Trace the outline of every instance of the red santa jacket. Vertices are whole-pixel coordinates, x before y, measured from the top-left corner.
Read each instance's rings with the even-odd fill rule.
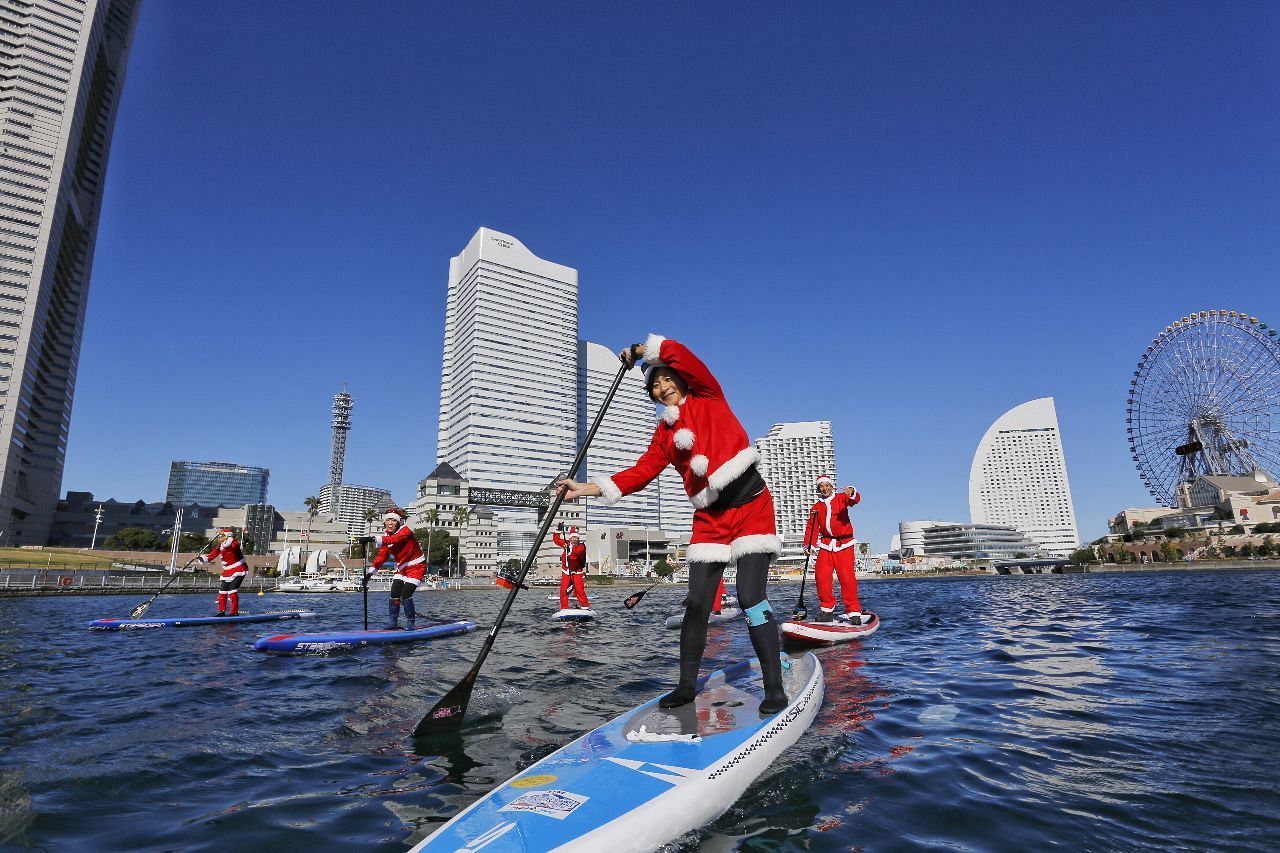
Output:
[[[371,563],[374,568],[379,568],[389,559],[396,563],[400,569],[424,563],[426,559],[411,528],[403,524],[395,532],[376,536],[375,540],[380,547]]]
[[[243,575],[246,571],[246,563],[239,540],[231,537],[222,539],[219,545],[212,551],[207,554],[200,554],[201,562],[210,563],[216,559],[221,559],[223,568],[221,573],[223,577],[234,577],[238,574]]]
[[[580,542],[574,543],[570,542],[558,533],[553,533],[553,543],[562,548],[561,555],[561,561],[562,573],[569,574],[579,574],[585,572],[587,558],[585,545]]]
[[[803,540],[806,545],[815,545],[821,549],[831,551],[840,551],[855,545],[853,526],[849,517],[849,507],[860,502],[860,493],[855,489],[852,498],[843,491],[834,492],[830,497],[818,500],[813,506]]]
[[[591,479],[601,489],[603,501],[612,505],[624,496],[640,491],[657,477],[668,464],[673,465],[681,476],[691,504],[700,510],[715,502],[722,490],[754,465],[759,457],[745,431],[731,410],[717,381],[705,365],[682,344],[651,334],[644,344],[646,363],[673,368],[688,383],[689,391],[682,405],[665,407],[646,451],[632,467],[610,477],[602,476]]]

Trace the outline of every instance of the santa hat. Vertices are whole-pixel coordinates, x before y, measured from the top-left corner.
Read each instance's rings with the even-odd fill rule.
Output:
[[[383,515],[382,518],[383,521],[390,520],[394,520],[399,523],[403,523],[405,519],[405,515],[402,510],[391,506]]]
[[[825,483],[832,486],[833,490],[835,488],[835,484],[833,480],[829,475],[823,474],[818,477],[816,481],[816,486],[820,486]]]
[[[232,528],[228,527],[223,527],[218,532],[219,535],[230,537],[234,538],[234,532]]]
[[[577,527],[569,527],[566,532],[566,538],[571,539],[580,539],[580,537]]]

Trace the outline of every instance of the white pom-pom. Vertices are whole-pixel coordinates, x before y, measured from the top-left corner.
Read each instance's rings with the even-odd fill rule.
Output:
[[[663,410],[661,417],[664,422],[669,425],[674,425],[678,419],[680,414],[680,410],[678,406],[666,406]]]
[[[674,433],[674,443],[677,448],[683,450],[688,450],[693,447],[695,436],[691,429],[683,428]]]
[[[690,461],[690,468],[697,476],[701,477],[706,475],[709,463],[709,460],[707,456],[699,454],[693,457]]]

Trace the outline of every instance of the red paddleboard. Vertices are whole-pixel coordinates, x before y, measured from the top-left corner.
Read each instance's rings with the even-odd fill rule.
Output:
[[[825,622],[788,620],[781,625],[782,640],[799,644],[816,645],[833,645],[866,637],[874,633],[881,626],[877,615],[863,613],[864,624],[856,625],[837,621]]]

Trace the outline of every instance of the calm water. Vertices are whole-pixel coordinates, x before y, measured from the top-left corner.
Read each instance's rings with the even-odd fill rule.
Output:
[[[672,851],[869,850],[1280,850],[1280,572],[1205,572],[947,579],[863,582],[863,599],[883,617],[881,632],[862,643],[820,651],[828,682],[826,702],[810,732],[720,820],[670,846]],[[523,593],[482,674],[465,734],[448,756],[416,756],[406,735],[439,694],[462,678],[484,635],[321,658],[270,657],[251,650],[253,639],[280,631],[272,624],[105,634],[84,629],[89,618],[126,615],[140,596],[0,600],[0,847],[57,850],[402,850],[480,794],[589,729],[662,691],[674,673],[677,633],[661,626],[683,594],[677,589],[654,589],[633,612],[619,604],[633,589],[596,587],[591,599],[603,618],[593,625],[550,625],[544,592]],[[359,595],[245,596],[248,611],[312,605],[323,617],[302,623],[309,631],[359,625]],[[420,594],[419,608],[440,617],[470,616],[489,626],[501,602],[495,593]],[[714,626],[707,657],[724,664],[751,655],[743,625]],[[213,599],[181,596],[158,598],[149,616],[204,613]],[[794,606],[795,585],[770,591],[779,611]],[[371,595],[371,611],[384,614],[385,597]]]

